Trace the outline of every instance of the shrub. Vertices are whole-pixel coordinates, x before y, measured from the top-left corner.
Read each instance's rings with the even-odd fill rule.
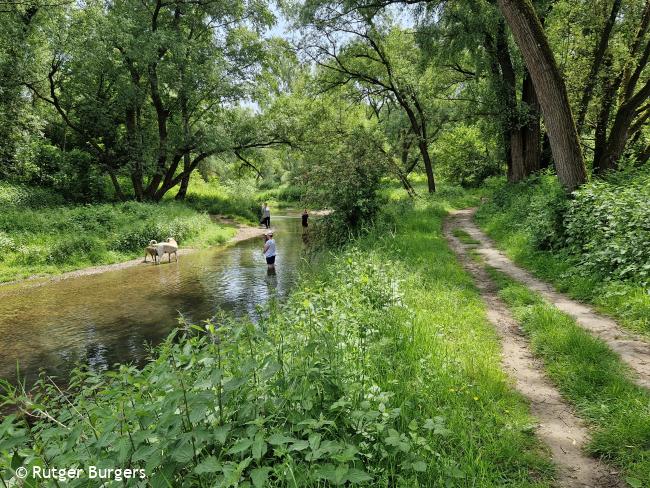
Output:
[[[55,244],[51,249],[47,258],[47,262],[53,264],[62,264],[91,255],[97,256],[105,250],[104,246],[98,238],[82,234],[75,236],[66,236]]]
[[[479,210],[479,218],[483,215],[492,215],[505,221],[504,225],[510,228],[524,231],[529,237],[534,248],[542,250],[558,249],[565,246],[565,234],[564,217],[567,211],[569,202],[566,194],[553,174],[547,173],[532,176],[529,180],[514,184],[509,184],[502,178],[488,180],[488,187],[492,192],[492,199]]]
[[[501,162],[494,156],[496,149],[492,148],[491,154],[478,127],[472,126],[458,125],[451,130],[443,132],[433,146],[433,155],[436,162],[439,176],[446,181],[467,188],[475,188],[481,185],[486,178],[497,175],[502,174],[503,170]]]
[[[565,218],[566,241],[571,252],[579,256],[581,264],[596,272],[615,275],[619,279],[647,282],[650,280],[650,176],[640,175],[622,183],[596,180],[576,191]]]
[[[6,182],[0,182],[0,207],[25,207],[34,208],[49,207],[63,204],[63,199],[61,195],[50,190],[30,186],[13,184]]]

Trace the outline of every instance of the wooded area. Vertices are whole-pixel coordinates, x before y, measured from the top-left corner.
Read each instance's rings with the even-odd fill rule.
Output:
[[[0,341],[0,441],[0,486],[277,487],[375,486],[380,487],[650,487],[650,0],[41,0],[0,0]],[[87,469],[100,465],[114,470],[105,479],[38,477],[39,468]],[[141,262],[143,253],[155,259],[164,242],[175,243],[162,265]],[[123,467],[143,475],[124,479]]]
[[[416,170],[426,173],[429,192],[435,191],[435,173],[454,174],[462,184],[465,173],[475,184],[504,170],[513,183],[552,165],[564,187],[571,191],[587,181],[587,174],[600,175],[645,164],[650,156],[648,129],[650,84],[648,78],[650,3],[641,1],[539,2],[460,0],[452,2],[310,2],[287,9],[290,37],[274,37],[263,33],[274,24],[279,11],[264,3],[159,1],[155,2],[63,2],[15,1],[2,3],[1,105],[2,109],[2,177],[56,188],[76,199],[160,200],[170,191],[183,200],[191,174],[199,168],[238,164],[257,174],[273,165],[277,176],[295,161],[290,170],[296,180],[309,171],[310,158],[331,157],[333,142],[357,137],[357,130],[372,131],[374,161],[409,187],[408,176]],[[442,134],[466,135],[473,128],[475,155],[437,142]],[[439,158],[439,146],[453,157]]]

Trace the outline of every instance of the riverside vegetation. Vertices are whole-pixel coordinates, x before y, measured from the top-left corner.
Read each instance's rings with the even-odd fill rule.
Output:
[[[622,324],[632,330],[646,335],[650,334],[650,228],[647,223],[650,212],[650,178],[645,170],[612,176],[604,180],[596,180],[584,186],[570,197],[559,186],[552,174],[538,175],[525,182],[510,186],[501,180],[495,180],[488,186],[491,199],[478,210],[476,217],[479,224],[511,258],[577,299],[590,302],[620,320]]]
[[[194,246],[201,247],[223,243],[235,233],[233,229],[213,223],[207,214],[199,212],[184,204],[171,202],[159,205],[135,202],[111,204],[65,205],[63,201],[50,192],[27,187],[2,184],[0,188],[0,198],[3,208],[0,218],[0,281],[9,281],[34,275],[53,274],[94,265],[115,263],[142,256],[143,250],[151,238],[160,241],[172,235],[184,246]]]
[[[393,203],[383,215],[383,223],[337,256],[321,271],[309,270],[286,303],[271,305],[259,324],[219,317],[201,324],[184,324],[152,353],[152,361],[141,370],[127,365],[102,374],[79,369],[72,376],[64,394],[45,377],[30,394],[6,384],[2,402],[14,410],[0,425],[0,449],[4,483],[9,483],[17,466],[82,466],[99,462],[103,466],[122,465],[146,469],[151,486],[235,486],[312,486],[358,484],[373,486],[551,486],[552,468],[534,433],[525,402],[512,390],[499,366],[499,343],[485,316],[479,295],[446,246],[440,230],[446,204],[436,199],[425,204]],[[71,480],[69,486],[88,486],[88,480]],[[37,486],[28,479],[25,486]]]
[[[183,247],[202,248],[225,243],[236,231],[232,228],[211,221],[210,215],[222,215],[253,226],[257,222],[260,203],[270,197],[278,198],[272,203],[287,205],[280,198],[295,199],[296,190],[291,188],[258,192],[246,186],[225,187],[215,181],[207,182],[195,177],[191,182],[185,201],[179,202],[169,199],[160,204],[136,202],[78,204],[67,202],[56,191],[0,181],[0,204],[3,209],[0,219],[0,282],[16,280],[36,275],[50,275],[91,266],[116,263],[142,256],[143,249],[151,239],[161,241],[172,235]]]

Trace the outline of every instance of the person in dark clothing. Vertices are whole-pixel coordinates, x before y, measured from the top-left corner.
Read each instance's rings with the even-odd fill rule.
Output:
[[[303,231],[306,231],[308,227],[308,221],[309,215],[306,208],[304,210],[301,217],[302,217],[302,223]]]
[[[267,203],[265,202],[262,208],[262,218],[261,222],[268,230],[270,227],[270,209]]]

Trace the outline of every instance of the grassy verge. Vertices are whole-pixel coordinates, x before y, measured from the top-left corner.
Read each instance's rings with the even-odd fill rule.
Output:
[[[580,416],[588,421],[592,428],[592,439],[588,448],[591,453],[608,460],[624,470],[626,481],[634,488],[650,486],[650,393],[630,382],[628,370],[615,353],[610,350],[602,341],[592,336],[577,325],[573,319],[546,302],[538,295],[495,269],[487,269],[499,287],[501,296],[506,302],[530,338],[533,351],[543,359],[548,373],[566,398],[573,404]]]
[[[630,228],[638,228],[638,237],[624,235],[622,230],[610,239],[612,249],[607,249],[603,246],[591,246],[589,251],[576,252],[575,247],[567,246],[566,240],[573,241],[570,236],[557,235],[563,233],[564,217],[570,204],[557,186],[554,176],[543,176],[538,180],[490,190],[492,200],[480,208],[476,215],[476,221],[506,254],[518,264],[528,269],[538,277],[551,283],[559,290],[576,299],[594,304],[599,310],[617,319],[625,328],[650,337],[650,295],[647,282],[619,278],[618,271],[609,270],[607,266],[598,262],[595,257],[614,252],[613,248],[625,253],[624,247],[634,247],[634,241],[641,242],[641,233],[646,232],[630,219]],[[602,232],[602,229],[583,228],[576,232],[580,235],[588,235]],[[607,212],[603,211],[599,218],[605,222],[608,218]],[[612,209],[610,213],[618,215],[619,211]],[[617,243],[625,240],[625,245]],[[594,212],[601,212],[594,207]]]
[[[191,179],[184,202],[188,206],[198,211],[214,215],[221,215],[238,220],[244,223],[255,223],[259,221],[259,204],[254,197],[254,189],[243,180],[237,187],[226,187],[220,184],[216,179],[206,182],[198,175],[194,175]],[[173,200],[173,195],[168,195],[168,201]]]
[[[172,337],[155,352],[154,359],[143,370],[124,366],[120,370],[99,375],[77,371],[72,380],[68,404],[51,386],[41,385],[46,394],[30,397],[11,392],[4,399],[42,418],[29,427],[21,417],[10,416],[0,426],[0,472],[6,480],[14,474],[10,465],[88,465],[100,458],[106,466],[128,465],[145,470],[153,486],[286,486],[297,487],[355,485],[393,487],[431,486],[550,487],[553,468],[533,432],[526,402],[512,390],[499,364],[500,348],[477,291],[448,248],[441,231],[447,202],[390,205],[382,225],[341,254],[331,256],[324,268],[307,272],[285,303],[273,306],[258,325],[221,319],[182,337]],[[43,410],[61,424],[43,416]]]
[[[54,274],[90,266],[116,263],[143,256],[143,250],[151,238],[160,241],[173,235],[183,247],[204,247],[224,242],[235,233],[233,229],[218,225],[212,222],[209,217],[183,205],[174,203],[150,204],[129,202],[121,204],[102,204],[78,206],[60,206],[36,208],[5,207],[0,217],[0,281],[10,281],[34,275]]]

